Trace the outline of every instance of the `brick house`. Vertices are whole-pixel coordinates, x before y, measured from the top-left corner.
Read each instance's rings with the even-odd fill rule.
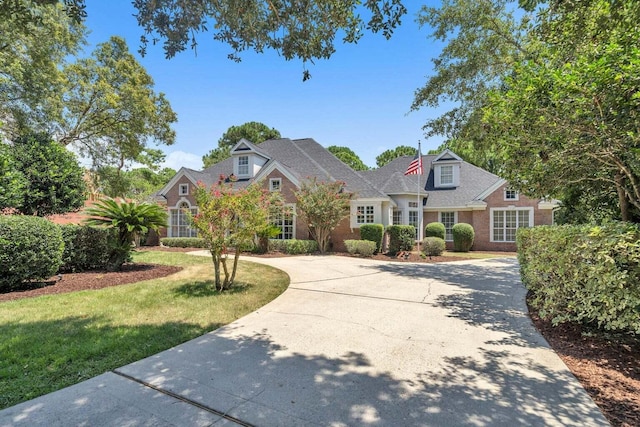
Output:
[[[437,156],[423,156],[424,174],[404,176],[404,172],[411,161],[411,157],[401,157],[374,171],[356,172],[339,160],[313,139],[284,139],[266,141],[258,145],[242,139],[231,151],[231,157],[202,171],[181,168],[174,177],[158,194],[158,201],[166,205],[169,212],[169,226],[162,235],[170,237],[196,237],[196,232],[189,224],[187,211],[198,212],[192,189],[200,182],[208,186],[216,183],[222,177],[234,176],[236,189],[257,182],[269,191],[281,191],[285,201],[283,213],[273,221],[282,229],[279,239],[310,239],[308,226],[296,216],[296,201],[294,193],[305,179],[315,177],[322,181],[345,181],[345,190],[354,193],[349,215],[331,235],[333,250],[344,250],[344,239],[358,239],[360,225],[369,223],[392,224],[408,224],[416,226],[418,239],[422,238],[425,223],[436,221],[443,222],[447,229],[447,240],[451,240],[450,230],[454,223],[467,222],[474,227],[476,238],[473,249],[507,251],[515,250],[515,230],[520,227],[552,223],[554,203],[529,199],[509,189],[507,183],[499,177],[465,162],[448,149]]]

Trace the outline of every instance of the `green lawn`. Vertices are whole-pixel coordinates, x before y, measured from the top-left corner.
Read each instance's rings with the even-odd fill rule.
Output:
[[[240,261],[236,288],[230,292],[222,294],[212,291],[212,264],[210,258],[167,252],[144,252],[134,254],[134,261],[168,264],[185,266],[184,270],[164,278],[97,290],[47,296],[0,303],[0,409],[16,404],[79,382],[169,348],[227,324],[257,309],[281,294],[288,286],[289,278],[285,273],[270,267]]]

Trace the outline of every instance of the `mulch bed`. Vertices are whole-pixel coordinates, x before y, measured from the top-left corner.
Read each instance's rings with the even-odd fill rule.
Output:
[[[536,310],[529,306],[530,317],[535,325],[551,346],[582,384],[612,425],[625,427],[640,426],[640,338],[633,339],[627,336],[606,336],[601,333],[586,334],[586,330],[579,325],[565,324],[553,327],[550,322],[540,319]],[[167,276],[180,270],[180,267],[149,264],[125,264],[122,272],[91,272],[64,274],[59,282],[53,279],[47,286],[16,292],[0,294],[0,302],[44,295],[91,289],[97,289]],[[415,254],[401,258],[379,254],[372,258],[387,261],[428,263],[465,260],[460,257],[432,257],[422,258]],[[141,250],[157,250],[173,252],[186,252],[202,249],[184,248],[152,247]],[[262,257],[287,256],[280,254],[267,254]],[[336,255],[352,256],[347,254]]]
[[[633,338],[625,335],[608,336],[601,332],[593,332],[578,324],[566,323],[554,327],[550,321],[541,320],[536,309],[529,305],[529,314],[534,324],[550,345],[576,377],[613,426],[622,426],[627,427],[640,426],[640,337]]]
[[[57,275],[53,277],[45,283],[36,283],[32,284],[31,289],[27,289],[8,293],[0,293],[0,302],[44,295],[57,294],[72,292],[83,290],[94,290],[152,279],[164,277],[181,270],[181,267],[152,264],[138,263],[136,264],[125,264],[121,271],[116,272],[96,271],[77,273],[71,273],[61,274],[61,281]]]

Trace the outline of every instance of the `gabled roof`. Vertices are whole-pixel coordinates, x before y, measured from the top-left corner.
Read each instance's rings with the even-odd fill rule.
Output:
[[[375,198],[390,199],[387,195],[377,189],[364,178],[341,161],[314,140],[310,138],[292,140],[287,138],[282,139],[268,140],[257,145],[245,140],[241,140],[232,151],[241,148],[240,152],[253,152],[262,156],[267,160],[257,178],[263,176],[262,172],[272,169],[271,164],[277,162],[277,168],[286,172],[300,182],[308,178],[315,177],[319,180],[326,181],[345,181],[345,189],[356,194],[357,198]],[[228,176],[233,173],[233,158],[228,158],[199,172],[184,168],[178,172],[188,176],[195,182],[199,181],[207,185],[211,185],[218,182],[220,175]],[[234,181],[234,187],[242,188],[255,180],[252,179]],[[171,186],[167,185],[163,191],[167,191]]]
[[[451,188],[435,188],[434,181],[434,169],[425,167],[423,175],[411,175],[405,176],[404,173],[414,157],[408,156],[403,156],[395,159],[386,165],[375,170],[359,172],[359,173],[387,195],[417,195],[418,187],[417,182],[420,181],[420,192],[428,196],[425,208],[457,208],[481,204],[484,192],[499,182],[505,182],[501,178],[485,170],[464,161],[460,160],[460,179],[459,186]],[[445,150],[449,152],[446,156],[438,155],[422,155],[423,165],[431,165],[433,161],[437,159],[450,161],[460,159],[455,153]]]
[[[241,138],[236,145],[229,151],[233,154],[247,153],[251,152],[259,155],[266,159],[270,159],[269,155],[263,151],[255,144],[251,142],[244,138]]]

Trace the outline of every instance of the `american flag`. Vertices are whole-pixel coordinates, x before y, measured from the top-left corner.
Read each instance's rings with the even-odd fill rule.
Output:
[[[409,165],[405,173],[403,174],[408,175],[416,174],[418,175],[422,175],[423,173],[422,159],[421,154],[419,148],[415,156]]]

